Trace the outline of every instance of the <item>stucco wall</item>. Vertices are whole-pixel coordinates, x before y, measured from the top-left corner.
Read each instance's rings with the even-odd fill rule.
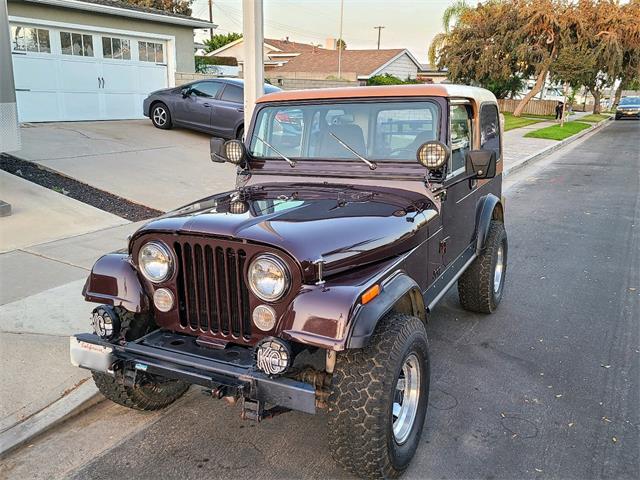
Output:
[[[176,70],[182,72],[195,72],[193,29],[188,27],[141,20],[133,18],[120,17],[57,7],[20,2],[8,1],[9,16],[24,17],[59,22],[139,32],[143,35],[145,33],[153,33],[174,36],[176,53]]]
[[[405,54],[404,54],[379,72],[380,76],[388,73],[401,79],[404,80],[408,78],[416,78],[417,74],[417,67],[415,63]]]

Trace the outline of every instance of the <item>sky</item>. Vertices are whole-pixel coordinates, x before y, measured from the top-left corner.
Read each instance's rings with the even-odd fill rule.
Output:
[[[377,30],[373,27],[382,25],[381,48],[407,48],[421,63],[426,63],[428,46],[433,36],[442,30],[442,13],[454,0],[344,0],[343,36],[348,48],[359,49],[377,49]],[[263,0],[265,21],[265,37],[283,39],[287,36],[293,41],[324,45],[327,38],[339,38],[340,0]],[[213,0],[213,22],[219,25],[218,33],[242,32],[242,0]],[[193,16],[208,19],[208,0],[195,0],[192,6]],[[197,38],[202,38],[200,33]]]

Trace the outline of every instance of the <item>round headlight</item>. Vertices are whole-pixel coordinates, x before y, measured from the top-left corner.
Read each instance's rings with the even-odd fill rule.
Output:
[[[244,145],[241,141],[237,140],[228,140],[224,145],[224,152],[226,157],[229,162],[237,165],[241,163],[244,157],[245,151]]]
[[[261,255],[251,262],[248,272],[248,282],[251,289],[254,294],[261,299],[268,302],[272,302],[281,298],[285,293],[289,286],[290,280],[289,272],[284,262],[277,257],[272,255]]]
[[[143,275],[149,280],[156,283],[164,281],[171,275],[173,267],[173,258],[168,248],[164,243],[152,241],[147,243],[139,250],[138,261],[140,269]]]
[[[438,141],[430,141],[420,146],[417,152],[417,158],[419,162],[429,170],[437,170],[443,167],[449,158],[449,150],[446,145]]]

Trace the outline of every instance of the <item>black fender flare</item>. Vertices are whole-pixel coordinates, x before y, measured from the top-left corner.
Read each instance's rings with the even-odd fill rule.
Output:
[[[503,208],[501,200],[495,195],[490,193],[480,198],[478,204],[476,211],[475,251],[478,255],[484,248],[491,221],[494,215],[494,211],[496,208],[500,208],[500,215],[503,216]]]
[[[383,284],[380,294],[373,300],[359,308],[353,318],[350,334],[346,345],[348,349],[365,347],[373,334],[378,323],[394,306],[400,299],[409,293],[411,300],[413,315],[426,322],[426,312],[422,295],[419,286],[411,277],[404,273],[401,273],[392,277],[390,281]]]

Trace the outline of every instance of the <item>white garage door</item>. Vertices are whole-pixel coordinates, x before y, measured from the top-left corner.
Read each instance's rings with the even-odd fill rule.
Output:
[[[128,119],[142,118],[142,102],[149,92],[168,86],[167,51],[166,43],[160,40],[43,26],[11,24],[12,53],[19,121],[24,122]]]

